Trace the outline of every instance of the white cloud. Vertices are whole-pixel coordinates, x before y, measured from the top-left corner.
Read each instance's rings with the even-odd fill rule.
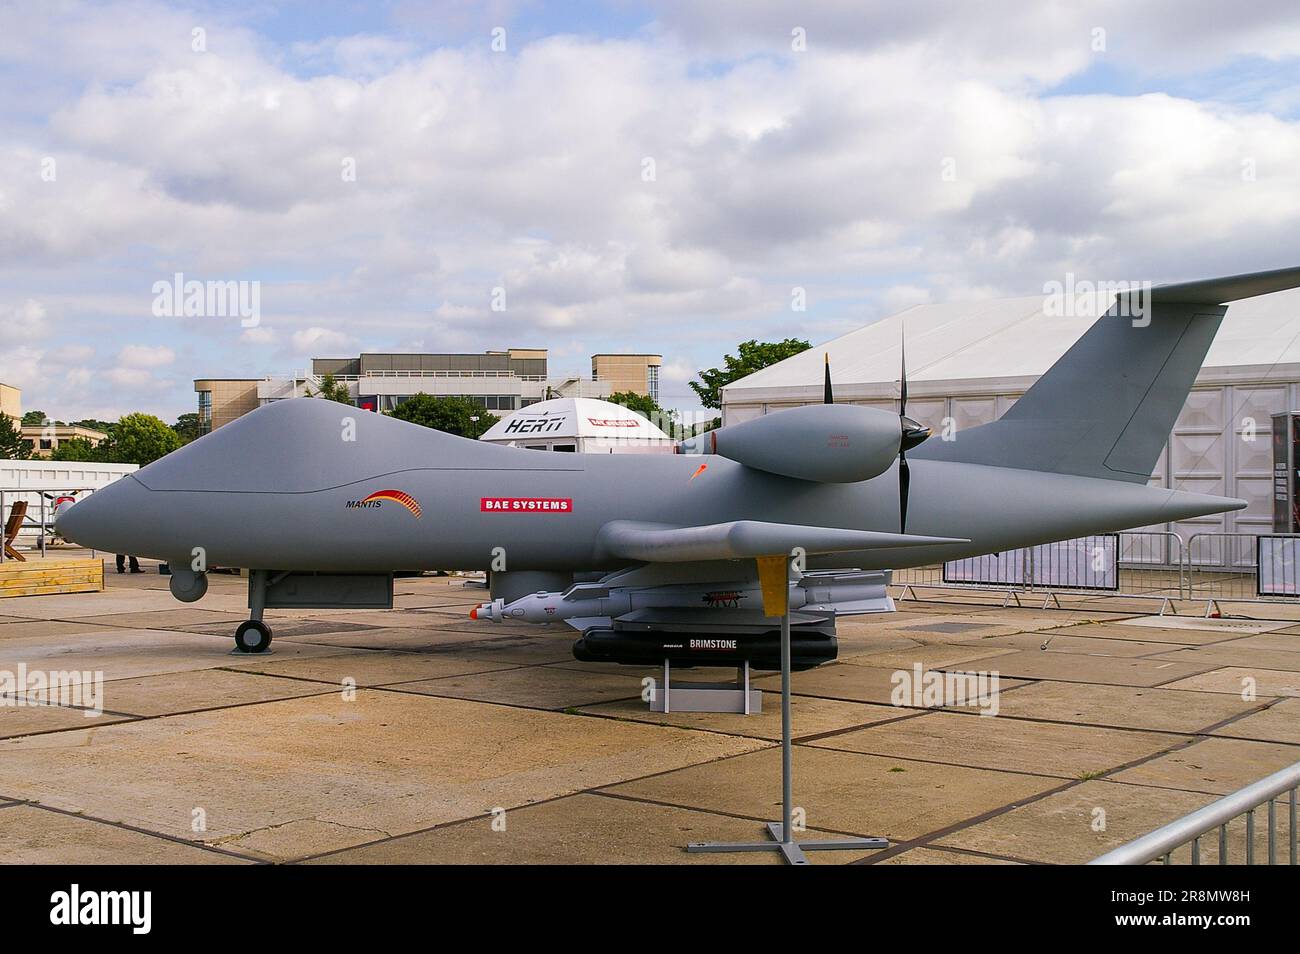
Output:
[[[326,352],[345,352],[355,346],[355,339],[343,333],[320,327],[311,327],[294,333],[291,340],[293,349],[300,354],[315,356],[327,356]]]
[[[175,360],[175,352],[171,347],[162,346],[127,345],[118,352],[118,362],[126,368],[141,369],[151,369],[171,365]]]
[[[242,341],[252,345],[267,345],[272,344],[279,338],[273,328],[262,326],[244,329],[240,336]]]
[[[15,344],[34,341],[40,336],[49,332],[45,306],[36,300],[29,298],[17,306],[8,308],[0,308],[0,344]]]
[[[520,342],[583,351],[672,348],[683,368],[707,367],[744,337],[827,335],[929,297],[1026,292],[1067,271],[1112,278],[1170,280],[1284,265],[1300,241],[1300,122],[1291,114],[1164,93],[1061,95],[1053,87],[1093,66],[1142,78],[1217,75],[1248,55],[1285,64],[1300,53],[1300,8],[1271,0],[1226,14],[1214,5],[1132,4],[824,4],[797,8],[755,0],[665,5],[654,28],[620,39],[526,36],[512,27],[513,4],[480,9],[451,0],[430,13],[413,4],[395,12],[399,36],[379,30],[279,46],[255,33],[256,17],[206,15],[209,51],[196,55],[188,45],[194,15],[146,2],[8,13],[0,60],[43,83],[36,107],[12,85],[0,91],[0,256],[13,297],[46,307],[54,318],[0,321],[0,338],[38,350],[47,369],[60,359],[44,336],[72,336],[110,354],[132,322],[152,322],[149,286],[176,271],[204,280],[261,280],[263,324],[167,318],[168,360],[121,350],[125,370],[176,365],[175,407],[193,402],[184,379],[214,374],[258,375],[277,369],[265,363],[418,341],[431,350],[501,347]],[[488,50],[486,28],[509,26],[509,54]],[[429,47],[444,23],[470,37],[462,45]],[[806,287],[813,311],[791,313],[790,288]],[[792,28],[807,30],[807,52],[790,51]],[[489,309],[495,286],[507,289],[507,311]],[[44,157],[58,160],[54,182],[39,176]],[[1094,26],[1106,29],[1106,51],[1091,49]],[[155,400],[154,383],[142,381],[141,401]],[[664,382],[689,399],[682,376]],[[133,385],[112,379],[114,396]]]
[[[102,376],[108,381],[117,386],[136,389],[144,388],[154,383],[153,375],[147,370],[142,368],[119,367],[107,369]]]

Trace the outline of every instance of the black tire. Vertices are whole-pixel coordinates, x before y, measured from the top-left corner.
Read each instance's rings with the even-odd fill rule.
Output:
[[[234,637],[237,649],[249,653],[261,653],[268,649],[272,640],[272,631],[263,621],[248,620],[241,624],[237,629]]]

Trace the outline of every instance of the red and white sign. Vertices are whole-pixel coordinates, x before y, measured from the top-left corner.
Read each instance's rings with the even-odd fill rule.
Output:
[[[594,426],[601,427],[610,427],[637,428],[640,422],[636,419],[601,419],[588,417],[588,422]]]
[[[509,513],[571,513],[573,509],[572,498],[540,497],[483,497],[480,501],[480,512]]]

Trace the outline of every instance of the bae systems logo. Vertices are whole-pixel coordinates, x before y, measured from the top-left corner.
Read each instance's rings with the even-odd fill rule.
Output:
[[[400,490],[388,489],[375,492],[360,500],[348,500],[345,504],[345,509],[367,509],[380,508],[384,502],[394,502],[405,508],[417,518],[422,517],[422,509],[419,503],[410,495]]]
[[[480,512],[489,513],[570,513],[574,510],[572,498],[542,497],[481,497],[480,502]]]

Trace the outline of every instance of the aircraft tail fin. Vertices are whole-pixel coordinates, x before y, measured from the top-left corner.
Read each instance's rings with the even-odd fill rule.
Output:
[[[1156,287],[1147,291],[1121,294],[1114,305],[998,421],[958,433],[952,442],[929,441],[913,453],[914,457],[952,460],[1141,483],[1149,479],[1226,311],[1226,302],[1300,286],[1300,267]]]

